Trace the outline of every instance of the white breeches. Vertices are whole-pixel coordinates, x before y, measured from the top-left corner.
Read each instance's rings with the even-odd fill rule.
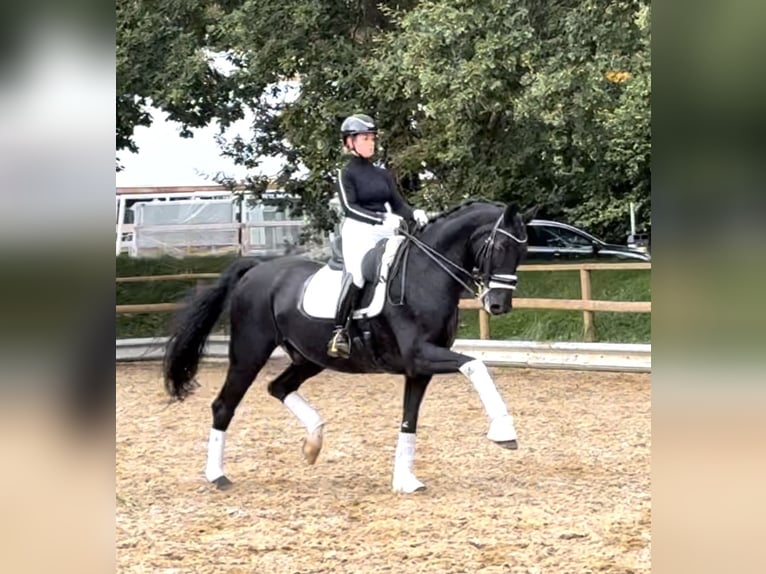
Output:
[[[362,273],[362,260],[365,254],[377,244],[381,239],[392,237],[394,234],[392,230],[386,228],[382,225],[374,225],[365,223],[346,217],[341,227],[342,249],[346,270],[352,275],[354,284],[361,288],[364,284]]]

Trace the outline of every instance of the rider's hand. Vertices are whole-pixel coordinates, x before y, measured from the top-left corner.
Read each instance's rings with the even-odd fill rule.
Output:
[[[385,228],[390,230],[395,231],[399,230],[402,222],[402,217],[390,212],[384,213],[384,218],[382,224]]]
[[[413,212],[413,217],[419,227],[425,226],[428,222],[428,218],[424,210],[420,209],[415,209]]]

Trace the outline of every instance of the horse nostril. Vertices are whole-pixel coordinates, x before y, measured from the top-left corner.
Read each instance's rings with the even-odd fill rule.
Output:
[[[501,305],[497,304],[491,304],[490,307],[490,312],[494,314],[499,314],[501,311]]]

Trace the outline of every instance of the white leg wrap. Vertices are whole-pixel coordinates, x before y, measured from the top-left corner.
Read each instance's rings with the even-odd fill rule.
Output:
[[[401,433],[400,431],[396,449],[393,482],[392,487],[394,492],[405,493],[413,493],[425,489],[425,485],[417,479],[413,473],[413,469],[415,457],[415,443],[416,435],[413,433]]]
[[[306,429],[308,433],[312,433],[324,423],[322,419],[315,409],[302,397],[296,391],[286,396],[283,402],[285,406],[303,425]]]
[[[223,461],[225,441],[225,431],[216,430],[211,428],[209,439],[207,463],[205,473],[206,478],[211,482],[224,475],[223,468]]]
[[[479,396],[490,422],[490,427],[487,438],[496,442],[501,442],[513,440],[517,438],[513,420],[486,367],[481,360],[473,360],[461,366],[460,371],[471,381]]]
[[[494,383],[486,367],[482,361],[478,360],[473,360],[463,365],[460,370],[472,383],[478,394],[488,416],[491,421],[497,418],[508,414],[507,408]]]

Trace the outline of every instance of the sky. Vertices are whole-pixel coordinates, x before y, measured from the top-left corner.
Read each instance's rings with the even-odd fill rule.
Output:
[[[123,150],[118,154],[123,170],[116,173],[116,187],[215,185],[214,176],[219,173],[237,179],[243,179],[249,172],[240,166],[236,166],[230,159],[221,157],[215,138],[218,130],[216,125],[193,130],[194,138],[180,138],[180,124],[167,120],[167,114],[151,107],[150,112],[154,121],[150,127],[137,127],[134,132],[134,139],[139,149],[137,155]],[[285,81],[269,87],[263,97],[268,104],[282,103],[294,101],[298,94],[299,84],[294,81]],[[226,138],[241,135],[248,140],[252,116],[247,110],[244,119],[237,122],[226,131]],[[267,158],[262,161],[261,171],[252,175],[275,175],[282,165],[276,158]],[[216,63],[223,70],[227,64],[219,58]]]
[[[217,144],[214,139],[217,130],[216,126],[193,130],[194,138],[180,138],[180,125],[167,120],[166,114],[153,110],[154,123],[149,127],[137,127],[135,131],[135,140],[140,150],[136,155],[123,150],[118,154],[124,170],[116,173],[116,187],[215,185],[213,178],[218,172],[239,179],[243,178],[248,173],[243,167],[235,165],[230,159],[221,157]],[[233,135],[237,133],[247,134],[247,122],[243,120],[234,125],[226,134]],[[265,164],[265,171],[276,170],[279,163],[272,161]]]

